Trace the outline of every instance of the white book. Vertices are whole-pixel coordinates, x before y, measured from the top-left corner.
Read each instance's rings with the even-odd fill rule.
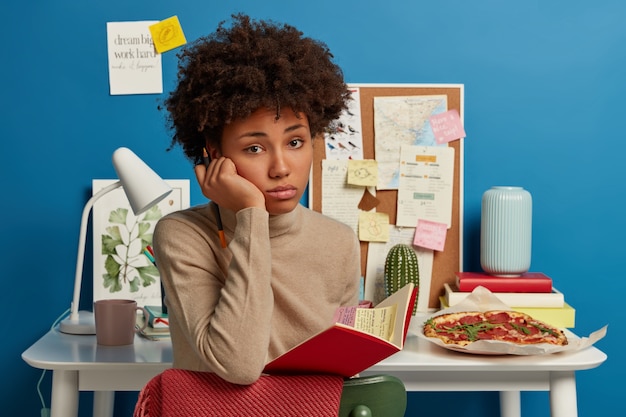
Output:
[[[551,293],[515,293],[511,292],[507,293],[499,292],[492,294],[510,307],[542,307],[561,308],[565,306],[564,294],[553,288]],[[448,306],[452,306],[458,304],[466,298],[472,292],[461,292],[454,286],[444,283],[445,293],[444,298]]]

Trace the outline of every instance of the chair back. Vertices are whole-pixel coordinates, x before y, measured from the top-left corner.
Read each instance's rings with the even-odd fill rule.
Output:
[[[391,376],[381,376],[347,379],[334,375],[263,375],[254,384],[246,385],[231,384],[212,373],[190,371],[178,369],[169,369],[150,380],[140,393],[133,417],[260,417],[264,416],[279,417],[313,416],[320,417],[402,417],[406,406],[406,392],[401,381]]]
[[[389,375],[376,375],[364,377],[347,379],[344,381],[342,394],[340,404],[339,417],[403,417],[405,413],[407,405],[407,395],[404,383],[396,377]]]

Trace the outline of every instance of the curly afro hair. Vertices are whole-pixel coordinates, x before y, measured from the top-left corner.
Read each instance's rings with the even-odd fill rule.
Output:
[[[280,25],[269,21],[253,21],[246,15],[236,14],[229,29],[222,20],[215,32],[205,37],[200,38],[178,53],[178,85],[163,102],[169,114],[168,119],[169,128],[173,131],[172,146],[180,143],[186,156],[195,163],[199,161],[206,142],[219,149],[224,126],[232,121],[244,119],[260,108],[276,109],[276,118],[280,117],[281,108],[290,108],[296,113],[307,115],[312,137],[322,133],[340,114],[347,106],[350,95],[341,70],[333,61],[333,56],[324,43],[303,36],[302,32],[287,24]]]

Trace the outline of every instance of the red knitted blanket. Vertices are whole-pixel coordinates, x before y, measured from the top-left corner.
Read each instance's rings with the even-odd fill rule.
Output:
[[[134,412],[133,417],[285,417],[307,416],[326,417],[337,417],[343,386],[343,377],[331,375],[264,375],[252,385],[239,385],[230,383],[210,372],[196,372],[178,369],[168,369],[151,380],[141,391]]]

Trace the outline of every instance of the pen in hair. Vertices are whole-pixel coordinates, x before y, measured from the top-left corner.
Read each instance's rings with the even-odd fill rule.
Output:
[[[208,166],[210,162],[210,158],[206,148],[203,148],[203,162],[206,168]]]
[[[221,243],[222,248],[226,248],[227,246],[226,240],[221,217],[219,206],[215,203],[215,217],[217,225],[219,238]],[[203,160],[204,163],[207,168],[210,162],[210,157],[208,153],[206,148],[203,148]]]

